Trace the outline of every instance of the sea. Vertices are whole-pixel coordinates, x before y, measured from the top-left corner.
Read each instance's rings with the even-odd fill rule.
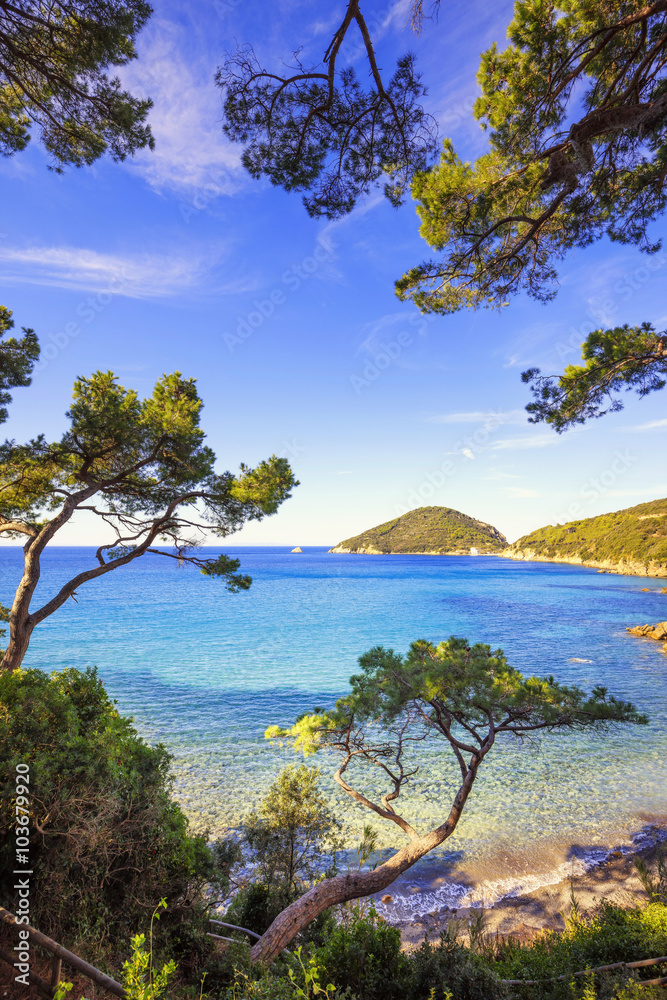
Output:
[[[628,635],[626,626],[667,619],[667,595],[659,592],[666,581],[608,574],[572,565],[514,561],[489,555],[476,557],[333,554],[323,547],[305,547],[299,555],[284,547],[226,547],[253,579],[250,591],[230,595],[222,582],[172,560],[151,555],[82,587],[75,598],[35,630],[24,666],[51,670],[96,665],[110,695],[149,743],[162,742],[173,756],[174,790],[194,829],[215,837],[229,834],[257,804],[282,767],[299,760],[289,748],[263,738],[267,725],[291,723],[300,713],[331,705],[346,692],[360,654],[377,645],[403,652],[414,639],[437,642],[454,634],[504,650],[510,663],[528,675],[554,675],[559,681],[588,688],[601,684],[619,698],[630,700],[650,716],[649,726],[624,726],[605,734],[565,732],[523,742],[500,742],[486,759],[454,836],[394,884],[388,917],[407,920],[446,907],[493,905],[494,901],[581,873],[616,849],[626,852],[663,835],[667,822],[667,652],[660,643]],[[400,800],[402,813],[421,833],[444,821],[456,788],[456,768],[447,749],[419,748],[414,754],[419,770]],[[378,861],[403,844],[401,832],[348,798],[333,782],[334,760],[319,756],[306,762],[320,766],[322,787],[344,827],[350,861],[367,822],[378,832]],[[94,548],[48,548],[34,608],[53,595],[62,583],[94,563]],[[9,605],[21,571],[21,548],[0,547],[0,601]],[[358,779],[377,794],[381,787],[364,773]]]

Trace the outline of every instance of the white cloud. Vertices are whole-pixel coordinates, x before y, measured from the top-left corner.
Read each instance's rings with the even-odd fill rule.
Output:
[[[555,433],[551,433],[529,437],[522,437],[503,439],[496,442],[492,445],[494,451],[517,450],[525,450],[536,449],[550,446],[556,444],[559,439]]]
[[[622,428],[618,430],[638,432],[648,431],[667,427],[667,418],[665,419],[660,419],[648,422],[644,424]]]
[[[214,82],[215,64],[199,57],[187,59],[187,30],[163,19],[155,19],[140,37],[138,47],[139,58],[122,70],[123,83],[135,94],[152,98],[154,106],[148,117],[156,143],[155,151],[144,150],[125,163],[130,170],[138,171],[157,192],[173,191],[190,200],[198,197],[202,208],[218,196],[232,194],[250,179],[240,164],[240,147],[226,139],[222,131],[222,94]]]
[[[461,448],[461,454],[465,457],[471,460],[475,460],[475,455],[471,449],[467,447]]]
[[[167,296],[197,284],[204,270],[202,261],[191,254],[177,256],[144,254],[122,256],[98,252],[90,249],[63,246],[59,247],[34,247],[25,249],[0,247],[0,262],[3,266],[3,278],[5,282],[98,292],[105,291],[131,298],[151,298]]]
[[[508,486],[503,489],[506,495],[515,498],[535,498],[542,495],[536,490],[511,486]]]
[[[667,483],[652,486],[645,489],[625,490],[609,490],[606,495],[614,497],[644,497],[648,500],[658,497],[664,496],[667,492]]]
[[[444,414],[432,414],[425,417],[425,422],[439,424],[485,424],[491,422],[495,425],[510,424],[524,424],[527,418],[524,410],[513,410],[511,411],[475,411]]]

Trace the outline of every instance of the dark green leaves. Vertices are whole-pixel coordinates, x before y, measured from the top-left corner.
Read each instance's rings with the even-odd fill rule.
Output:
[[[446,140],[440,161],[429,173],[417,173],[413,186],[425,240],[442,256],[409,270],[397,284],[398,297],[413,299],[422,311],[449,313],[464,307],[500,307],[521,290],[541,301],[550,301],[558,290],[556,265],[573,247],[585,247],[605,234],[653,253],[660,247],[646,238],[647,225],[664,211],[667,201],[667,81],[664,58],[667,41],[667,12],[662,4],[639,10],[634,3],[608,4],[576,0],[547,5],[541,0],[516,0],[514,18],[508,29],[510,45],[502,52],[494,45],[482,55],[478,81],[483,91],[475,106],[475,115],[489,135],[489,151],[472,164],[462,162]]]
[[[650,323],[631,328],[627,325],[609,330],[598,330],[591,333],[582,346],[583,365],[569,365],[562,375],[552,377],[542,376],[538,368],[529,369],[522,374],[523,381],[530,384],[535,400],[526,407],[532,423],[544,421],[560,432],[574,425],[623,408],[622,401],[613,393],[633,389],[640,397],[661,389],[667,384],[667,335],[655,331]]]
[[[40,350],[36,335],[32,329],[22,328],[23,338],[12,337],[4,339],[6,333],[14,327],[11,310],[0,305],[0,423],[7,419],[8,413],[6,406],[11,402],[12,397],[8,390],[15,387],[30,385],[33,367],[39,356]]]
[[[229,137],[245,146],[242,161],[253,177],[267,176],[272,183],[287,190],[307,191],[304,202],[310,215],[336,218],[352,210],[356,202],[384,177],[386,195],[398,205],[415,171],[425,169],[435,149],[435,123],[418,102],[426,95],[411,54],[400,59],[394,74],[385,86],[377,67],[372,42],[357,2],[353,0],[320,66],[304,66],[295,53],[293,65],[275,74],[260,66],[251,47],[241,47],[219,70],[215,81],[225,90],[224,130]],[[339,68],[337,62],[346,35],[348,30],[359,31],[370,66],[372,85],[364,87],[351,67]]]
[[[108,150],[114,159],[120,160],[140,149],[154,144],[150,129],[144,122],[153,102],[134,97],[122,89],[119,79],[108,77],[105,70],[112,66],[120,66],[135,58],[134,38],[151,14],[151,7],[143,0],[67,0],[57,5],[42,5],[31,0],[9,3],[0,1],[0,153],[11,155],[27,146],[32,126],[36,126],[57,171],[65,164],[83,165],[91,163]]]

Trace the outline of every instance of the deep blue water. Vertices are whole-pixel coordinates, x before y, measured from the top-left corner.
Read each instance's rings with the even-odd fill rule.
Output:
[[[177,794],[196,825],[218,830],[238,822],[292,755],[263,741],[263,731],[272,722],[289,723],[298,713],[343,695],[359,654],[377,643],[403,651],[417,637],[438,641],[453,633],[503,648],[512,664],[527,673],[554,674],[561,681],[589,687],[602,682],[616,695],[633,701],[651,716],[650,727],[629,727],[603,738],[577,734],[545,737],[539,745],[499,746],[484,767],[455,837],[449,842],[447,878],[431,867],[409,882],[415,889],[442,885],[441,900],[450,880],[484,885],[491,896],[495,885],[554,870],[600,848],[626,843],[645,824],[664,822],[667,814],[667,657],[659,644],[627,635],[625,626],[667,618],[667,596],[658,593],[663,581],[610,575],[570,565],[523,563],[497,558],[333,555],[318,547],[297,555],[284,548],[229,548],[255,580],[249,592],[231,596],[219,581],[151,555],[81,588],[77,598],[36,630],[25,665],[51,669],[96,664],[110,692],[148,740],[164,742],[174,755]],[[428,756],[403,809],[415,826],[423,828],[448,812],[454,773],[447,758]],[[53,548],[44,556],[38,603],[76,572],[92,564],[93,549]],[[20,548],[0,548],[0,600],[9,604],[22,566]],[[367,816],[330,782],[330,765],[322,761],[324,782],[353,837]],[[387,847],[396,841],[393,829],[384,835]]]

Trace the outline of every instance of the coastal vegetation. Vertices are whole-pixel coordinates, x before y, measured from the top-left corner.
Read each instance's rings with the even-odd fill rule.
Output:
[[[287,740],[294,749],[307,755],[322,751],[336,758],[335,780],[345,793],[386,822],[394,824],[409,842],[371,871],[345,872],[319,881],[277,917],[252,950],[253,960],[268,964],[318,915],[331,907],[382,891],[423,857],[443,843],[454,833],[481,766],[494,747],[508,738],[522,740],[536,732],[556,733],[578,729],[602,730],[614,723],[644,724],[649,720],[632,705],[609,695],[605,687],[595,687],[589,696],[577,687],[559,684],[552,676],[546,678],[526,677],[509,665],[502,651],[454,637],[436,646],[424,641],[414,642],[405,656],[377,646],[359,658],[361,672],[350,679],[351,692],[328,711],[318,709],[301,717],[290,727],[272,726],[266,732],[267,738]],[[457,770],[439,826],[421,833],[395,808],[400,794],[419,768],[415,744],[432,745],[452,755]],[[386,789],[377,796],[367,787],[369,767],[382,773]]]
[[[473,112],[488,137],[489,148],[474,164],[462,161],[446,137],[437,163],[437,122],[422,105],[428,95],[412,54],[401,57],[390,79],[380,69],[373,36],[359,0],[353,0],[335,29],[321,64],[296,62],[286,73],[277,57],[265,68],[249,45],[240,46],[218,71],[218,83],[225,92],[223,130],[243,147],[243,163],[254,178],[265,176],[288,191],[302,191],[308,214],[334,219],[347,213],[378,183],[395,206],[410,192],[417,205],[421,235],[438,256],[409,269],[395,285],[399,299],[413,301],[421,311],[446,314],[465,308],[504,308],[511,297],[522,292],[546,303],[558,292],[558,265],[574,248],[583,248],[605,236],[655,255],[661,244],[648,238],[647,225],[662,215],[667,204],[666,150],[667,94],[664,53],[667,36],[667,12],[663,4],[563,2],[546,5],[538,0],[518,0],[508,31],[509,44],[503,51],[494,43],[481,57],[477,80],[481,90]],[[582,346],[584,366],[570,366],[562,376],[546,377],[533,367],[522,374],[536,396],[527,408],[532,422],[547,420],[557,431],[621,406],[617,397],[605,402],[606,391],[632,387],[642,395],[665,386],[666,338],[645,323],[592,332]],[[425,18],[437,22],[438,0],[427,10],[423,0],[412,0],[412,27],[421,32]],[[367,58],[370,82],[364,85],[345,56],[356,49]]]
[[[652,576],[667,576],[667,499],[660,499],[615,512],[560,525],[543,527],[520,538],[510,546],[505,554],[515,558],[571,562],[628,573]]]
[[[130,720],[120,715],[95,670],[66,670],[49,675],[39,670],[0,671],[0,900],[12,912],[16,912],[15,776],[17,763],[30,768],[29,854],[34,890],[30,902],[30,920],[43,932],[83,952],[90,961],[113,967],[125,952],[129,938],[144,929],[145,921],[162,897],[168,905],[160,926],[162,947],[187,968],[206,947],[206,918],[214,904],[227,895],[230,866],[238,858],[231,844],[208,845],[206,836],[189,834],[187,818],[173,799],[169,755],[162,744],[151,746],[139,737]]]
[[[252,468],[242,464],[239,474],[215,472],[215,457],[200,426],[201,403],[194,379],[183,378],[179,372],[163,376],[146,399],[119,385],[112,372],[100,372],[75,381],[68,428],[59,441],[50,442],[42,435],[22,446],[7,440],[0,448],[0,536],[24,539],[24,570],[11,607],[9,643],[0,664],[0,670],[13,670],[21,665],[35,627],[76,596],[78,588],[149,553],[196,566],[204,575],[222,577],[231,592],[249,588],[252,579],[238,572],[240,561],[224,555],[206,559],[195,553],[207,531],[223,539],[247,523],[275,513],[297,483],[286,459],[273,456]],[[30,607],[41,575],[41,555],[80,511],[95,518],[104,541],[97,547],[94,566],[75,575],[39,608]]]
[[[508,545],[506,538],[494,527],[450,508],[429,506],[416,509],[339,543],[331,551],[381,554],[386,553],[424,553],[446,555],[469,554],[472,547],[483,553],[499,552]]]
[[[254,853],[243,858],[238,841],[207,842],[206,835],[191,836],[185,816],[173,800],[168,755],[163,746],[149,746],[117,710],[94,670],[52,673],[23,669],[0,675],[0,750],[2,782],[0,833],[0,903],[13,910],[16,879],[12,871],[15,846],[9,819],[16,795],[11,781],[16,763],[29,762],[32,800],[30,846],[33,880],[41,888],[31,901],[31,922],[124,982],[130,1000],[153,996],[152,987],[162,984],[164,1000],[293,1000],[320,997],[336,1000],[499,1000],[535,996],[535,987],[509,987],[503,979],[539,979],[539,996],[552,1000],[653,1000],[662,994],[639,984],[659,972],[654,966],[633,970],[617,968],[576,979],[574,972],[616,963],[649,959],[667,954],[667,890],[664,864],[642,866],[648,897],[647,905],[627,909],[607,903],[585,918],[578,913],[576,896],[565,933],[549,933],[527,943],[485,934],[483,911],[450,923],[440,939],[407,953],[402,950],[400,933],[366,903],[346,903],[323,914],[299,935],[297,947],[269,966],[254,962],[244,941],[221,948],[206,932],[217,905],[229,898],[230,882],[245,883],[224,920],[250,917],[250,928],[266,923],[267,883],[291,891],[298,903],[327,882],[325,864],[335,864],[336,823],[320,793],[316,768],[288,767],[275,781],[256,813],[248,817],[243,837]],[[350,879],[371,875],[368,850],[343,874]],[[619,707],[607,712],[595,698],[590,708],[600,721],[620,715]],[[534,705],[544,694],[545,686],[533,681]],[[385,686],[386,708],[398,692]],[[495,676],[501,685],[508,679],[501,669]],[[307,722],[308,739],[316,738],[314,728]],[[254,863],[250,880],[246,874],[249,859]],[[388,813],[396,799],[386,795]]]

